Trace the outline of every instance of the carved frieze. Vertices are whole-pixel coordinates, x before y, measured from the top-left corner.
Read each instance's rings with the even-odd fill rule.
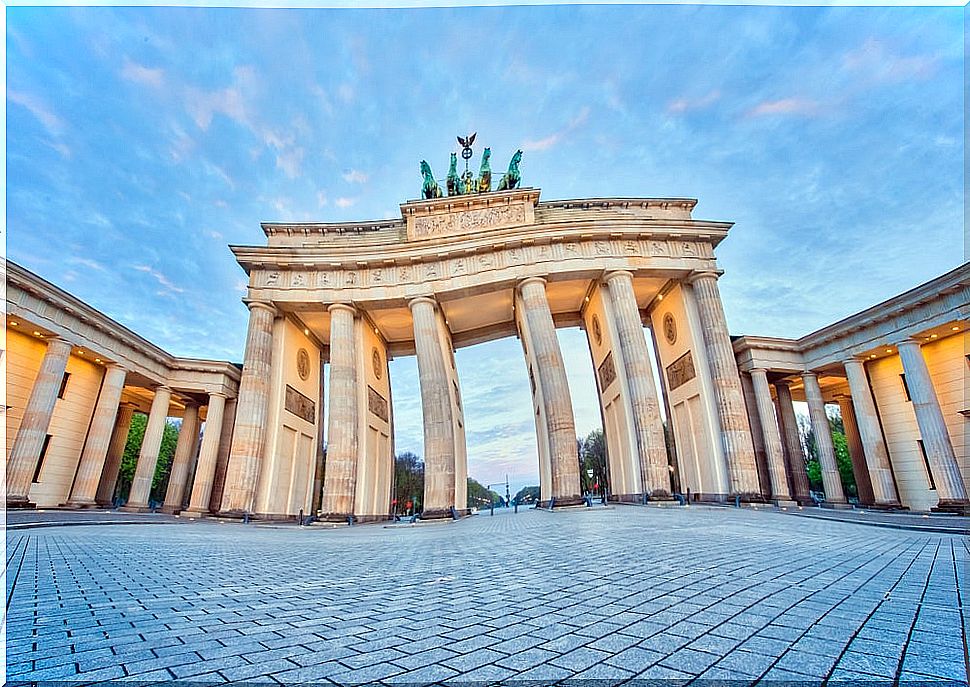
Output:
[[[490,229],[512,226],[527,223],[526,207],[521,203],[497,206],[450,213],[413,217],[411,238],[416,239],[446,235],[469,233]]]
[[[666,367],[668,386],[670,392],[695,378],[696,374],[691,352],[688,351]]]
[[[388,404],[387,400],[382,396],[372,387],[368,385],[368,410],[373,414],[385,422],[389,422]]]
[[[611,351],[600,364],[598,368],[598,373],[600,384],[600,391],[605,391],[616,378],[616,372],[614,362]]]
[[[284,406],[285,410],[310,423],[314,423],[315,415],[315,402],[288,384],[285,391]]]

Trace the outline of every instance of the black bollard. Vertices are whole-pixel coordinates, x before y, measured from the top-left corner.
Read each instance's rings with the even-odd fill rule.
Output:
[[[735,498],[735,506],[736,508],[740,508],[740,495],[736,495]]]
[[[354,517],[352,514],[347,516],[348,525],[353,527],[354,523]]]
[[[243,517],[243,524],[248,524],[250,521],[250,515],[248,511],[245,511]]]
[[[304,510],[300,508],[299,515],[299,524],[301,527],[304,526]]]

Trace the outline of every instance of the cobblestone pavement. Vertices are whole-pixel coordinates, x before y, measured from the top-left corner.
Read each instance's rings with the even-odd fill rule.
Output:
[[[163,681],[404,684],[524,681],[615,684],[634,679],[685,683],[692,680],[928,682],[938,680],[967,683],[969,539],[952,535],[895,530],[735,509],[620,507],[551,513],[523,511],[415,527],[296,528],[198,522],[40,528],[7,532],[7,674],[10,685],[23,681],[96,682],[125,678],[137,684]]]

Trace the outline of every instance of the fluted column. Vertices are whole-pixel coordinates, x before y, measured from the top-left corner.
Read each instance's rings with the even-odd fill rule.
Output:
[[[220,511],[237,515],[251,511],[264,447],[271,380],[271,367],[273,340],[273,325],[277,312],[275,307],[270,304],[261,302],[250,302],[250,318],[242,372],[240,382],[234,433],[226,473]]]
[[[854,418],[862,445],[866,464],[868,469],[874,500],[877,505],[898,506],[899,501],[892,475],[888,451],[882,433],[873,396],[871,391],[863,362],[855,359],[845,360],[844,365],[852,398],[851,402],[854,412]]]
[[[147,509],[169,408],[171,397],[171,391],[168,387],[160,386],[155,391],[137,463],[128,498],[123,510],[138,511]]]
[[[910,395],[927,459],[934,479],[939,501],[938,508],[955,508],[965,512],[970,506],[966,486],[963,480],[931,377],[918,341],[908,340],[899,343],[897,347],[906,377],[906,382]]]
[[[769,477],[770,477],[772,499],[781,502],[791,500],[785,466],[784,452],[781,436],[775,414],[767,377],[767,370],[756,368],[751,370],[751,375],[760,423],[764,439]]]
[[[616,320],[616,325],[630,397],[637,439],[644,492],[654,496],[670,496],[670,473],[658,395],[651,366],[647,344],[633,286],[633,275],[626,271],[616,271],[607,275],[606,280]]]
[[[40,459],[42,449],[72,347],[71,343],[62,339],[54,338],[48,340],[47,348],[37,375],[7,462],[6,470],[7,508],[33,507],[29,500],[29,490]]]
[[[178,513],[182,508],[186,482],[192,459],[192,454],[198,434],[199,406],[195,403],[186,403],[175,452],[171,466],[164,504],[161,510],[167,513]]]
[[[67,505],[75,507],[93,507],[97,505],[96,497],[112,437],[116,419],[127,373],[125,369],[112,363],[107,367],[78,467]]]
[[[223,413],[222,428],[220,432],[219,445],[215,468],[211,493],[208,506],[209,511],[214,513],[219,512],[223,494],[230,450],[234,431],[237,400],[233,398],[226,401]]]
[[[214,478],[220,442],[226,398],[224,394],[216,392],[209,395],[206,417],[195,475],[191,488],[189,504],[185,512],[193,514],[201,514],[208,511]]]
[[[855,409],[851,396],[841,395],[836,397],[841,413],[846,441],[851,460],[860,504],[872,506],[875,502],[869,468],[866,461],[866,456],[856,419]]]
[[[837,504],[845,504],[846,500],[843,489],[834,449],[830,425],[824,407],[824,402],[816,373],[812,372],[804,372],[802,376],[809,413],[817,450],[819,457],[826,503]]]
[[[575,425],[565,368],[545,290],[545,279],[533,277],[524,280],[518,286],[531,341],[531,348],[536,361],[536,374],[541,391],[549,437],[550,457],[552,477],[552,497],[561,505],[581,501],[579,470]]]
[[[96,495],[96,502],[98,506],[110,508],[113,504],[113,498],[122,459],[123,459],[132,420],[135,410],[133,406],[123,405],[118,409],[117,418],[112,433]]]
[[[752,439],[746,417],[739,374],[731,343],[717,284],[717,271],[703,271],[693,274],[689,281],[695,294],[721,428],[722,443],[727,461],[732,495],[755,498],[760,497],[756,462]]]
[[[410,301],[423,412],[425,474],[424,483],[424,510],[426,514],[438,514],[448,511],[455,503],[455,441],[449,380],[439,336],[435,301],[429,298],[421,297]]]
[[[354,333],[355,308],[344,304],[333,304],[328,309],[331,315],[330,336],[330,412],[328,426],[328,440],[324,487],[321,509],[326,515],[333,517],[344,517],[354,513],[357,466],[358,380],[356,365],[357,354]]]
[[[794,499],[801,503],[811,503],[810,486],[808,479],[805,458],[797,423],[790,388],[787,382],[775,382],[775,388],[777,397],[778,417],[789,462],[789,472],[791,479]]]

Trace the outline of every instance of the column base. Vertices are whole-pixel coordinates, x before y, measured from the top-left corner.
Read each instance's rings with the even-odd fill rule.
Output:
[[[427,509],[421,512],[420,517],[421,520],[450,519],[453,517],[451,508],[439,509]]]
[[[182,510],[180,507],[170,506],[164,505],[156,511],[165,514],[175,515],[179,514]]]
[[[895,502],[891,503],[883,503],[859,504],[862,508],[870,510],[889,511],[908,511],[910,508],[902,506],[900,502]]]
[[[576,506],[586,506],[586,500],[580,495],[572,495],[568,496],[556,497],[552,499],[544,501],[540,501],[538,505],[541,508],[549,509],[550,505],[554,509]]]
[[[59,505],[57,508],[69,510],[76,510],[99,509],[103,507],[95,501],[86,502],[76,501],[69,501]]]
[[[25,498],[19,499],[15,497],[11,498],[8,497],[6,504],[6,510],[29,510],[36,509],[36,503],[32,502]]]
[[[155,512],[151,508],[146,505],[142,506],[138,505],[129,505],[127,504],[120,507],[119,510],[124,512],[137,513],[146,513]]]
[[[970,516],[970,502],[966,501],[940,501],[937,506],[931,508],[931,512],[938,513],[943,513],[957,515]]]
[[[855,507],[851,504],[842,502],[838,503],[828,502],[821,502],[820,506],[821,508],[837,510],[851,510]]]
[[[212,516],[209,510],[195,509],[188,508],[188,509],[181,511],[180,515],[189,518],[200,518]]]
[[[777,507],[782,508],[789,508],[796,507],[799,505],[796,501],[787,499],[772,499],[772,503]]]
[[[318,516],[318,521],[348,523],[348,518],[352,517],[356,519],[357,516],[351,513],[325,513]]]

